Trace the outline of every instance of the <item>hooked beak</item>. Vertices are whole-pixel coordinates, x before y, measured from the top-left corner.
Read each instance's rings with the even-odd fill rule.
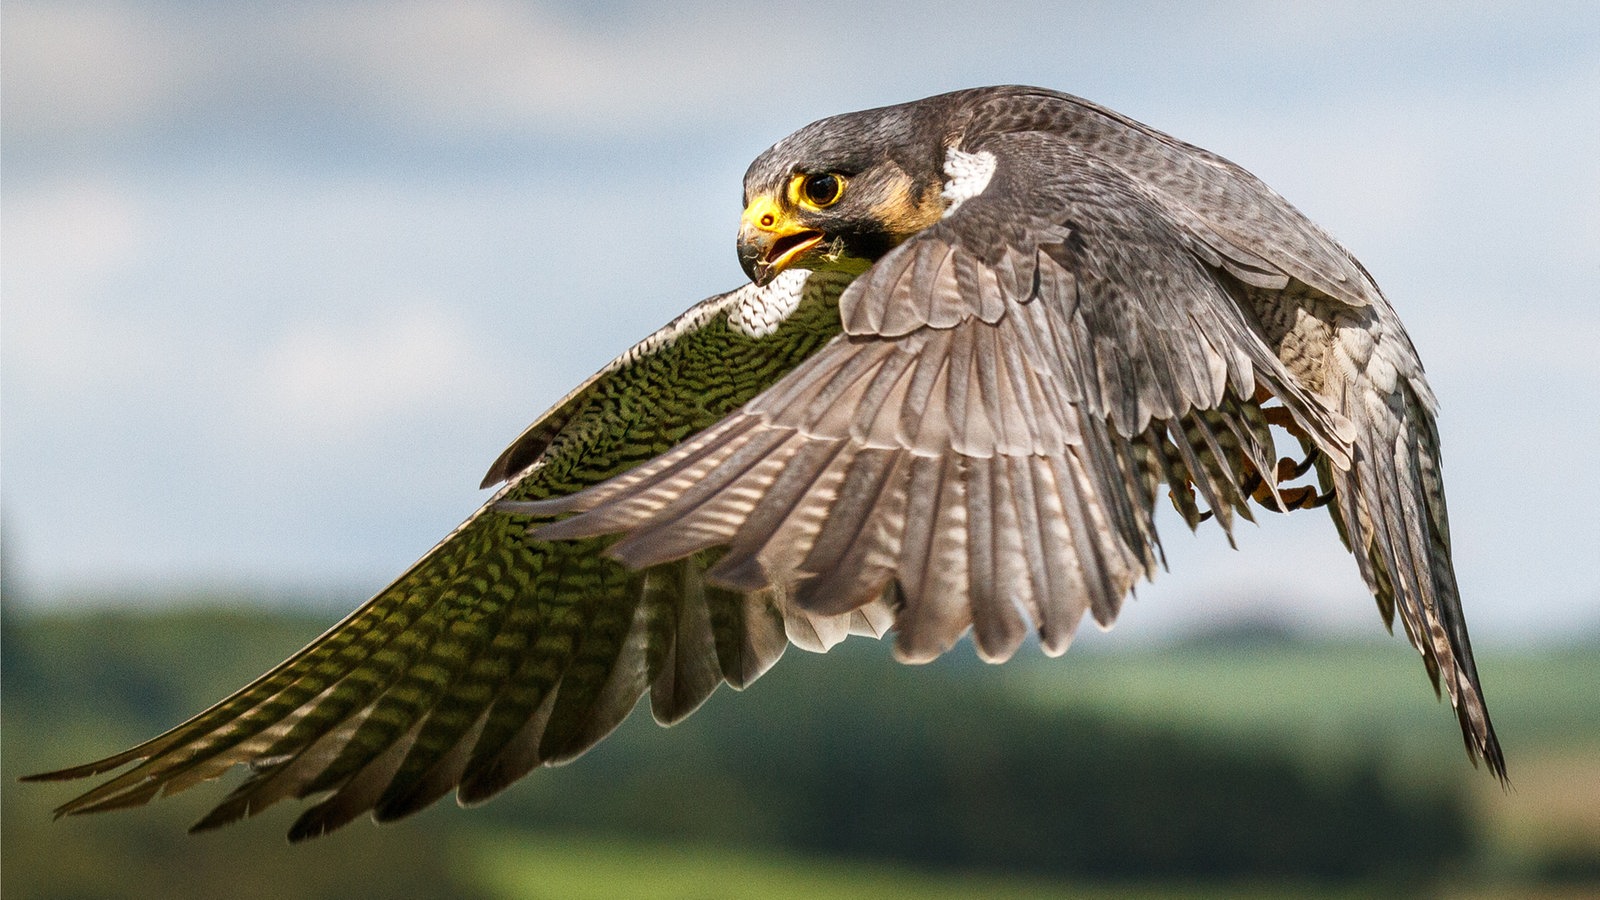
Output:
[[[758,286],[764,286],[824,239],[823,233],[795,222],[770,198],[758,197],[748,205],[742,217],[738,241],[738,254],[741,265],[748,277]]]

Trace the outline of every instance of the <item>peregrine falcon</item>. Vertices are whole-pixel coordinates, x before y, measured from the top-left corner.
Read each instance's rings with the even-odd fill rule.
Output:
[[[1108,628],[1132,586],[1165,563],[1154,517],[1170,501],[1190,526],[1325,504],[1390,628],[1395,616],[1457,714],[1469,754],[1504,779],[1504,761],[1479,685],[1453,573],[1433,397],[1416,353],[1389,302],[1354,256],[1262,182],[1232,162],[1080,98],[1035,87],[979,88],[823,119],[772,145],[747,170],[737,255],[752,283],[700,302],[592,376],[536,420],[494,463],[483,483],[498,493],[393,583],[281,665],[175,729],[120,754],[34,779],[73,779],[135,766],[59,808],[60,815],[134,806],[248,765],[249,776],[194,828],[217,828],[287,798],[318,798],[291,827],[292,840],[320,835],[370,811],[380,822],[412,814],[454,789],[462,804],[485,800],[538,766],[567,762],[610,733],[646,693],[659,723],[682,720],[724,682],[743,689],[776,662],[789,642],[822,652],[851,633],[893,637],[900,660],[930,661],[968,634],[983,660],[1006,661],[1032,633],[1046,654],[1064,653],[1085,612]],[[1302,459],[1278,458],[1273,434],[1297,441]]]

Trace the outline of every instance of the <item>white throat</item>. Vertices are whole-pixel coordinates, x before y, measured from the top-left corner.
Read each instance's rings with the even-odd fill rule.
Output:
[[[986,188],[995,170],[996,160],[993,154],[986,151],[967,153],[952,146],[947,149],[944,165],[946,180],[941,195],[948,205],[942,216],[948,217],[956,211],[962,203],[982,193]]]

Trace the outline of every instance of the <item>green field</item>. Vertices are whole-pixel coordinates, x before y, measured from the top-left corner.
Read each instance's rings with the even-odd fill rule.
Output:
[[[1446,704],[1433,698],[1416,656],[1402,641],[1341,644],[1304,643],[1261,647],[1190,645],[1164,654],[1104,655],[1086,661],[1068,686],[1046,666],[1029,667],[1033,682],[1022,689],[1041,704],[1087,707],[1135,718],[1178,723],[1198,731],[1240,741],[1277,743],[1311,759],[1341,759],[1364,748],[1381,747],[1394,777],[1412,781],[1457,778],[1465,767],[1456,724]],[[1503,791],[1490,777],[1466,777],[1476,820],[1484,835],[1479,867],[1507,876],[1549,866],[1600,869],[1600,653],[1591,645],[1550,650],[1484,654],[1478,664],[1509,764],[1512,788]]]
[[[363,821],[309,845],[287,847],[280,836],[296,811],[284,807],[218,833],[189,838],[183,831],[226,791],[211,784],[141,810],[51,822],[48,809],[71,795],[73,785],[17,785],[15,775],[99,756],[178,722],[316,635],[329,619],[308,614],[204,609],[156,614],[41,614],[4,610],[3,885],[6,898],[187,897],[781,898],[884,897],[1588,897],[1600,891],[1600,647],[1485,655],[1479,662],[1511,766],[1512,792],[1467,764],[1450,711],[1434,700],[1415,656],[1400,640],[1351,644],[1224,638],[1129,651],[1089,651],[989,668],[961,653],[921,669],[895,666],[885,646],[855,639],[825,658],[794,651],[743,696],[723,690],[685,724],[663,731],[640,712],[594,752],[568,767],[536,773],[482,809],[463,811],[446,802],[408,822],[376,829]]]
[[[1222,900],[1273,900],[1296,897],[1323,900],[1371,896],[1371,885],[1332,887],[1236,883],[1205,885],[1171,883],[1098,885],[1064,884],[1059,881],[955,873],[933,874],[897,866],[686,846],[639,844],[600,838],[585,840],[507,835],[482,841],[470,856],[476,873],[495,895],[511,900],[711,900],[715,898],[758,900],[852,900],[863,897],[914,900],[1154,900]]]

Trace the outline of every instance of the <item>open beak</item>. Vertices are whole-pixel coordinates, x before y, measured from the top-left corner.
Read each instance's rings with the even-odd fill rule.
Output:
[[[764,286],[803,255],[822,242],[825,234],[795,222],[770,198],[758,197],[744,210],[738,241],[739,260],[748,277],[758,286]]]

